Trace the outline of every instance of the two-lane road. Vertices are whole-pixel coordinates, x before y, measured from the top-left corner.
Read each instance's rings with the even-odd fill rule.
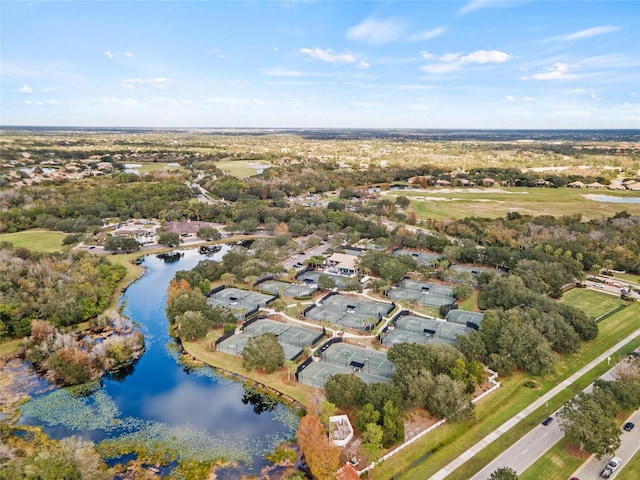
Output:
[[[621,445],[617,450],[615,455],[622,459],[622,465],[608,478],[612,479],[616,477],[626,466],[640,448],[640,409],[634,412],[625,422],[631,422],[635,424],[635,428],[629,432],[623,431],[621,437]],[[593,480],[600,479],[599,473],[603,470],[605,463],[609,461],[613,456],[606,456],[599,460],[593,457],[574,473],[574,476],[582,480]]]

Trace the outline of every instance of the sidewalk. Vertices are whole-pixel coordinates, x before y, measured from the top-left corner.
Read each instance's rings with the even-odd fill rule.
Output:
[[[640,335],[640,329],[638,329],[631,334],[603,353],[566,379],[492,432],[432,476],[430,480],[442,480],[444,479],[462,465],[517,424],[523,419],[540,407],[560,392],[572,384],[585,374],[636,337]]]

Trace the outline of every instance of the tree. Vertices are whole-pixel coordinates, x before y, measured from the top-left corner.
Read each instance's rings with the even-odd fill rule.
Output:
[[[518,476],[516,472],[512,469],[508,467],[500,467],[491,474],[488,480],[518,480]]]
[[[364,381],[354,374],[334,374],[326,380],[324,387],[327,400],[335,404],[338,408],[345,409],[358,407],[363,404],[364,397],[367,386]]]
[[[291,360],[286,360],[284,363],[284,367],[286,367],[288,372],[287,381],[290,381],[292,373],[293,374],[294,374],[297,368],[297,364],[295,361]]]
[[[372,403],[366,403],[358,412],[356,418],[356,426],[363,434],[366,429],[368,424],[378,424],[380,417],[380,412],[376,410]]]
[[[250,370],[257,367],[261,367],[267,373],[273,373],[276,369],[284,364],[285,358],[284,351],[275,334],[269,332],[259,336],[250,338],[242,351],[243,365],[245,369]]]
[[[457,299],[462,300],[464,300],[470,296],[473,292],[472,288],[469,285],[465,284],[461,284],[454,287],[453,292]]]
[[[341,455],[341,450],[329,439],[326,431],[317,415],[309,414],[302,418],[299,424],[297,432],[297,437],[306,462],[314,476],[319,480],[333,480],[336,472],[340,465]]]
[[[208,226],[204,226],[199,229],[197,233],[197,237],[208,241],[217,240],[221,238],[221,233],[216,228]]]
[[[318,279],[318,285],[319,289],[324,290],[330,290],[336,287],[336,284],[333,278],[325,274],[321,274]]]
[[[118,237],[112,236],[105,239],[104,250],[114,253],[130,253],[139,250],[140,246],[135,239],[126,237]]]
[[[377,457],[383,449],[383,428],[379,425],[373,422],[366,424],[365,428],[362,433],[362,446],[364,450],[369,456],[371,458]]]
[[[404,425],[400,417],[399,410],[393,403],[393,401],[389,400],[384,405],[382,415],[383,443],[384,447],[389,447],[394,444],[404,441],[405,434]]]
[[[470,398],[466,393],[464,383],[452,379],[443,373],[435,377],[432,391],[428,392],[425,407],[434,415],[440,418],[447,418],[448,421],[453,422],[465,420],[474,417],[474,406]]]
[[[187,311],[184,313],[176,317],[176,322],[178,326],[181,338],[187,341],[191,341],[205,337],[210,327],[210,321],[206,319],[202,312],[198,311]]]
[[[158,244],[167,246],[168,247],[175,247],[181,244],[182,240],[179,234],[172,232],[163,232],[159,234],[157,242]]]
[[[614,454],[620,444],[620,431],[615,420],[611,405],[616,403],[610,395],[601,393],[597,394],[592,393],[580,393],[565,405],[558,414],[560,421],[560,426],[569,441],[583,450],[593,454],[599,459],[608,454]]]

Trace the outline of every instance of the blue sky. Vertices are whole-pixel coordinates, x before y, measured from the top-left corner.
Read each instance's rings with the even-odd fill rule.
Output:
[[[454,128],[640,128],[640,1],[567,1],[475,0],[458,1],[249,1],[81,1],[0,2],[1,121],[2,125],[185,127]]]

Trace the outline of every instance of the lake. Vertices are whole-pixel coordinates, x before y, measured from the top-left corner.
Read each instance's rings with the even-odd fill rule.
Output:
[[[145,336],[146,352],[130,369],[104,378],[99,387],[82,395],[74,395],[66,389],[58,389],[34,396],[23,408],[21,423],[42,426],[54,439],[74,435],[105,445],[137,444],[145,446],[152,451],[178,451],[181,458],[202,461],[212,460],[221,456],[228,460],[238,462],[238,466],[218,469],[218,479],[237,479],[242,474],[257,474],[270,463],[265,458],[278,444],[294,436],[297,425],[296,413],[284,405],[261,395],[241,383],[219,375],[209,367],[190,367],[180,362],[180,349],[168,332],[168,320],[165,313],[168,284],[178,270],[190,270],[203,258],[219,260],[230,247],[223,246],[222,251],[208,257],[187,249],[180,261],[166,262],[153,256],[146,256],[142,262],[147,271],[139,280],[128,288],[121,301],[123,314],[139,325]]]

